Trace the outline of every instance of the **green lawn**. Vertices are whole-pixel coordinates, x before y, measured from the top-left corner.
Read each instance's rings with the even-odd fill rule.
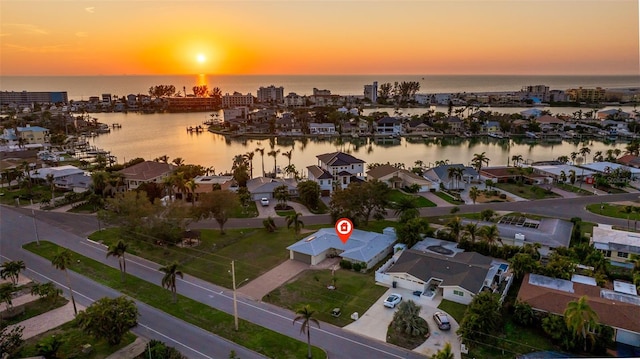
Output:
[[[469,343],[471,346],[468,354],[463,356],[463,358],[492,359],[511,359],[520,355],[533,352],[553,350],[558,350],[541,330],[518,326],[512,322],[510,318],[507,318],[504,328],[504,334],[500,336],[499,340],[493,342],[490,337],[485,341],[479,341],[475,343]]]
[[[0,189],[0,203],[8,205],[16,205],[15,197],[20,197],[19,202],[21,206],[30,204],[30,200],[28,199],[29,191],[26,187],[18,189],[17,186],[13,186],[13,188],[11,189],[4,187]],[[49,186],[33,185],[31,190],[31,194],[32,198],[34,204],[39,204],[44,198],[51,199],[51,192]]]
[[[340,326],[344,326],[354,321],[350,317],[353,312],[358,312],[361,316],[368,310],[371,305],[383,305],[376,302],[387,289],[376,285],[373,274],[364,274],[340,269],[335,272],[335,290],[331,290],[326,287],[333,284],[331,270],[308,270],[304,272],[295,279],[266,295],[262,300],[280,306],[291,309],[295,309],[303,305],[310,304],[312,308],[318,312],[317,319]],[[332,308],[340,308],[343,314],[336,318],[331,315]]]
[[[87,202],[79,206],[73,208],[68,211],[68,212],[75,213],[95,213],[96,211],[96,206]]]
[[[441,191],[438,191],[434,193],[437,196],[451,204],[458,205],[465,204],[465,202],[463,201],[459,201],[455,199],[451,196]]]
[[[120,236],[118,229],[108,229],[93,233],[88,238],[101,242],[109,246],[114,245],[121,237],[128,245],[128,252],[163,265],[169,264],[175,261],[180,262],[183,272],[202,279],[228,288],[232,288],[232,279],[228,272],[232,260],[236,261],[235,267],[238,278],[254,279],[289,258],[289,253],[285,248],[306,235],[304,234],[295,235],[293,229],[284,228],[279,228],[273,233],[268,233],[264,228],[248,229],[227,229],[225,235],[221,235],[218,230],[201,229],[201,241],[199,245],[189,248],[183,248],[176,246],[162,246],[151,242],[133,238],[125,233]]]
[[[418,207],[422,208],[423,207],[436,207],[436,204],[425,198],[424,197],[411,194],[406,194],[396,189],[389,191],[388,201],[392,202],[396,202],[405,197],[415,197],[417,202]]]
[[[625,219],[629,218],[630,222],[630,227],[634,227],[634,221],[640,220],[640,213],[634,212],[627,214],[623,212],[626,206],[606,203],[600,203],[602,204],[595,203],[597,204],[591,204],[586,207],[590,212],[601,215],[611,217]],[[636,206],[640,206],[639,202]]]
[[[243,206],[238,207],[236,211],[234,211],[231,215],[232,218],[250,218],[257,217],[258,215],[258,210],[255,202],[251,201],[246,208],[241,207]]]
[[[451,315],[459,324],[462,320],[466,311],[467,307],[466,305],[443,299],[438,307],[440,309]]]
[[[112,347],[104,340],[97,340],[93,337],[84,333],[82,330],[75,325],[75,320],[34,337],[27,339],[17,354],[17,358],[32,357],[38,356],[37,343],[43,339],[54,335],[62,340],[62,344],[57,354],[57,358],[95,359],[100,359],[105,358],[114,352],[132,343],[135,339],[135,335],[129,332],[124,337],[119,345]],[[82,353],[82,346],[89,343],[93,349],[87,354]]]
[[[542,187],[524,184],[519,185],[512,183],[495,183],[494,186],[508,192],[520,197],[528,199],[533,199],[556,198],[560,196],[552,192],[548,192],[547,190]]]
[[[232,315],[217,310],[207,305],[178,294],[178,304],[172,303],[172,296],[170,292],[156,284],[152,284],[134,276],[127,274],[125,283],[121,283],[121,275],[119,270],[105,265],[97,261],[72,252],[72,259],[70,269],[104,285],[112,288],[176,317],[269,357],[288,358],[303,358],[306,354],[307,346],[305,342],[299,341],[241,319],[239,332],[234,330],[234,319]],[[41,241],[39,246],[32,242],[24,246],[25,249],[49,259],[63,248],[46,241]],[[314,347],[314,358],[320,358],[326,357],[322,350]]]
[[[278,216],[285,217],[287,217],[291,215],[296,213],[296,211],[294,210],[282,210],[284,211],[277,210],[276,212]]]
[[[34,301],[26,303],[25,304],[13,307],[12,312],[21,314],[2,320],[0,327],[5,327],[9,325],[17,323],[47,312],[63,306],[69,301],[63,297],[59,296],[51,300],[44,298],[40,298]]]
[[[573,185],[565,183],[557,183],[556,186],[560,189],[571,192],[576,193],[580,195],[593,195],[593,192],[586,189],[577,187]]]

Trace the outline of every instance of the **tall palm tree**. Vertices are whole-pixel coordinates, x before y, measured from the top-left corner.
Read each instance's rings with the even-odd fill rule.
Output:
[[[621,211],[627,215],[627,221],[628,229],[630,229],[630,216],[634,211],[634,206],[626,205]]]
[[[593,160],[593,161],[598,162],[602,162],[603,160],[603,151],[597,151],[594,153]]]
[[[449,231],[450,235],[451,235],[457,243],[460,239],[460,235],[462,231],[462,223],[460,217],[456,216],[449,221],[445,225]]]
[[[560,176],[560,180],[563,184],[564,183],[567,181],[567,176],[564,170],[563,169],[560,173],[559,178]]]
[[[584,341],[584,349],[586,352],[586,344],[589,328],[593,328],[597,325],[598,317],[597,313],[589,306],[587,296],[582,296],[576,301],[569,302],[564,312],[564,319],[567,326],[576,336],[579,335],[583,337]]]
[[[582,147],[578,152],[585,158],[585,163],[587,159],[586,155],[590,154],[591,153],[591,149],[590,148],[585,146],[586,147]]]
[[[409,196],[403,196],[396,201],[393,205],[394,212],[395,216],[399,217],[401,222],[405,222],[411,218],[415,218],[419,216],[419,211],[418,206],[417,197]]]
[[[470,238],[471,242],[475,242],[477,238],[481,235],[481,229],[482,228],[478,227],[477,223],[468,223],[463,226],[464,236]]]
[[[320,325],[318,320],[314,318],[315,311],[313,311],[309,305],[305,305],[305,306],[296,310],[296,316],[293,320],[294,326],[297,321],[301,321],[301,328],[300,332],[307,335],[308,349],[307,358],[310,359],[312,358],[311,350],[310,333],[311,323],[316,324],[320,329]]]
[[[292,152],[293,150],[292,148],[291,150],[283,152],[282,155],[288,159],[288,165],[291,165]]]
[[[480,232],[482,240],[491,245],[491,244],[495,244],[496,241],[501,242],[499,235],[499,231],[496,225],[494,223],[494,225],[482,227],[481,232]]]
[[[176,281],[177,277],[183,278],[183,274],[178,268],[178,263],[173,263],[173,264],[159,268],[159,272],[160,271],[164,273],[161,283],[163,287],[168,289],[172,292],[173,296],[173,303],[177,303],[177,292]]]
[[[281,153],[280,152],[280,149],[276,150],[273,150],[268,152],[267,156],[272,156],[274,159],[274,169],[273,173],[274,177],[277,177],[277,154]]]
[[[77,310],[72,288],[70,279],[68,271],[68,267],[72,264],[72,255],[69,250],[65,249],[65,250],[59,252],[53,257],[52,261],[52,265],[57,269],[64,271],[66,276],[68,286],[71,299],[74,311],[74,315],[77,315]]]
[[[486,156],[485,152],[483,152],[478,154],[476,153],[471,161],[475,169],[476,169],[479,173],[484,163],[485,164],[488,165],[488,164],[491,160]]]
[[[185,163],[184,159],[180,157],[179,157],[172,159],[172,163],[179,167]]]
[[[195,206],[196,196],[195,191],[199,185],[198,185],[193,178],[185,183],[185,185],[187,189],[191,195],[191,198],[192,206]]]
[[[565,155],[564,155],[557,157],[557,161],[561,162],[561,163],[565,164],[569,161],[569,157]]]
[[[118,260],[119,267],[121,272],[121,282],[125,282],[126,268],[126,263],[125,254],[127,250],[128,245],[120,239],[116,245],[110,246],[106,254],[107,259],[111,256],[116,257]]]
[[[265,149],[263,148],[256,148],[255,150],[256,154],[258,151],[261,155],[262,161],[262,174],[263,178],[265,176],[264,159],[264,153]]]
[[[255,153],[256,152],[251,151],[245,154],[245,155],[248,162],[249,162],[250,176],[251,180],[253,177],[253,160]]]
[[[480,194],[480,190],[475,186],[474,186],[470,188],[469,192],[469,196],[472,200],[474,205],[476,202],[476,201]]]
[[[451,345],[448,341],[441,350],[440,348],[431,358],[432,359],[454,359],[455,357],[452,351],[452,349]]]
[[[514,166],[516,166],[521,162],[523,161],[523,156],[521,155],[513,155],[511,158],[512,161]]]
[[[53,203],[55,199],[55,192],[54,175],[51,173],[50,173],[46,175],[46,180],[50,187],[51,191],[51,202]]]
[[[187,181],[185,179],[182,172],[179,172],[172,175],[172,179],[173,185],[177,191],[181,195],[182,199],[186,199],[184,195],[187,189],[186,184]]]
[[[300,219],[300,217],[303,217],[301,213],[296,212],[286,217],[287,224],[287,228],[289,228],[293,226],[295,234],[299,234],[301,230],[304,226],[304,224]]]
[[[579,153],[574,151],[575,152],[571,152],[570,157],[573,163],[574,161],[574,164],[577,157],[578,157]]]
[[[7,261],[2,264],[0,271],[0,278],[5,279],[9,277],[13,285],[18,285],[19,276],[20,272],[26,269],[24,261],[20,260],[16,260],[14,261]]]

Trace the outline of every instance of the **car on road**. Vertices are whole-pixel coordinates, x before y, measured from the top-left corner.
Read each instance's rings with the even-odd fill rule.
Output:
[[[395,308],[396,305],[400,303],[402,299],[401,295],[396,293],[392,293],[385,299],[384,303],[383,303],[385,307],[391,308]]]
[[[261,198],[260,202],[262,206],[268,206],[269,204],[269,199],[267,198]]]
[[[437,312],[433,314],[433,318],[439,329],[444,331],[449,330],[451,329],[451,325],[448,317],[447,314],[441,312]]]

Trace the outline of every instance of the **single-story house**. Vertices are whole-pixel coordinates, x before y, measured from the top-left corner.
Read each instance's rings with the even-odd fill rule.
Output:
[[[614,281],[614,290],[601,288],[595,285],[595,280],[587,285],[587,281],[572,281],[553,278],[535,274],[526,274],[518,293],[518,300],[529,304],[534,310],[551,313],[558,315],[563,315],[568,303],[572,301],[576,301],[583,296],[587,296],[589,305],[598,316],[599,323],[612,327],[615,332],[614,337],[616,342],[622,343],[636,347],[640,347],[640,298],[637,294],[636,288],[630,283]]]
[[[546,176],[534,173],[524,173],[521,168],[517,167],[483,167],[480,172],[481,178],[490,179],[496,183],[500,183],[514,181],[521,179],[526,183],[535,184],[541,184],[545,182]]]
[[[618,162],[629,167],[640,168],[640,156],[636,156],[629,154],[630,155],[625,155],[617,159]]]
[[[640,234],[637,233],[613,229],[611,226],[600,224],[594,228],[590,242],[594,248],[603,253],[606,258],[610,260],[612,264],[628,267],[632,267],[632,264],[628,262],[631,254],[640,255]]]
[[[309,128],[310,134],[325,135],[333,135],[336,133],[336,129],[334,124],[332,123],[309,123]]]
[[[60,180],[68,177],[72,175],[80,174],[84,174],[85,171],[74,166],[70,165],[63,165],[65,166],[49,167],[44,167],[29,171],[32,179],[46,180],[47,176],[50,174],[53,176],[54,180]]]
[[[390,188],[399,188],[408,187],[416,184],[420,186],[420,192],[426,192],[432,190],[437,190],[437,185],[433,182],[425,178],[405,169],[400,169],[390,165],[384,164],[371,169],[372,170],[367,171],[367,180],[370,181],[375,179],[388,184]]]
[[[570,182],[570,175],[571,171],[574,171],[576,176],[576,182],[578,182],[592,176],[596,172],[586,169],[570,165],[562,164],[557,165],[535,165],[529,166],[533,168],[535,173],[546,176],[553,179],[554,181],[561,182],[562,175],[563,171],[566,178],[566,182]]]
[[[508,216],[500,219],[498,223],[479,221],[463,220],[463,224],[472,223],[476,223],[480,226],[487,226],[496,225],[499,232],[499,237],[503,244],[522,246],[527,243],[538,243],[542,246],[539,250],[541,255],[546,256],[551,249],[562,247],[568,247],[570,242],[573,224],[567,221],[553,218],[543,218],[539,221],[533,220],[523,217],[516,217]]]
[[[207,176],[196,176],[193,180],[197,186],[195,190],[195,194],[202,193],[206,193],[214,191],[214,187],[220,186],[220,189],[225,190],[236,192],[238,191],[238,187],[237,183],[233,178],[233,176],[213,175]]]
[[[631,178],[632,180],[640,178],[640,168],[629,167],[616,163],[608,162],[605,161],[601,162],[595,162],[581,165],[582,168],[586,168],[589,171],[605,174],[618,169],[618,168],[629,171],[631,174]]]
[[[326,258],[331,257],[340,257],[345,260],[355,263],[366,263],[366,269],[371,268],[391,253],[396,237],[394,229],[390,227],[385,229],[382,233],[362,231],[354,228],[346,244],[339,238],[334,228],[323,228],[286,248],[290,253],[290,259],[297,260],[310,265],[317,265]]]
[[[275,189],[283,185],[286,186],[291,197],[297,197],[298,194],[297,189],[297,182],[293,179],[276,179],[265,177],[257,177],[247,181],[247,188],[251,195],[252,200],[256,201],[262,198],[272,199],[275,198],[274,193]]]
[[[150,183],[152,182],[161,184],[164,179],[172,174],[176,167],[174,165],[162,162],[150,161],[145,161],[123,169],[124,170],[118,171],[123,174],[126,187],[129,190],[134,190],[144,183]]]
[[[453,256],[447,256],[432,252],[411,249],[402,251],[396,261],[386,270],[385,281],[391,282],[386,284],[415,291],[422,291],[424,295],[432,298],[439,294],[445,299],[466,305],[472,301],[473,297],[482,291],[502,292],[513,277],[507,272],[509,266],[507,262],[497,260],[474,252],[466,252],[458,253]]]
[[[428,169],[423,175],[427,179],[433,182],[439,186],[442,184],[444,188],[451,190],[452,189],[464,189],[467,183],[468,184],[479,181],[480,177],[477,171],[472,167],[461,164],[454,164],[450,165],[442,165]],[[462,168],[462,178],[458,180],[449,177],[449,169],[450,167]]]

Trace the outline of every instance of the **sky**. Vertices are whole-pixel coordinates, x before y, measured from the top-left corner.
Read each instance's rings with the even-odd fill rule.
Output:
[[[324,1],[302,0],[274,1],[212,0],[200,1],[126,0],[93,1],[85,0],[0,0],[0,75],[112,75],[227,74],[483,74],[580,75],[639,74],[639,0],[417,0],[411,1],[377,0]]]

